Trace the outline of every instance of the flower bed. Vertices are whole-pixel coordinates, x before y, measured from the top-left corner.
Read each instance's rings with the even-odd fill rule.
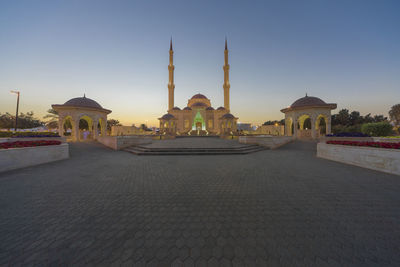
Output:
[[[6,132],[0,132],[0,137],[14,137],[18,138],[25,137],[61,137],[57,134],[59,133],[49,132],[14,132],[8,131]]]
[[[0,149],[18,148],[29,147],[43,146],[56,145],[60,145],[61,143],[60,141],[48,140],[39,140],[37,141],[24,141],[8,142],[0,143]]]
[[[400,149],[400,141],[399,143],[379,142],[351,141],[340,141],[335,140],[331,141],[327,141],[326,144],[341,145],[355,146],[368,147],[382,148],[395,149]]]
[[[342,133],[332,134],[328,134],[325,136],[330,137],[371,137],[368,135],[363,133],[355,132],[344,132]]]

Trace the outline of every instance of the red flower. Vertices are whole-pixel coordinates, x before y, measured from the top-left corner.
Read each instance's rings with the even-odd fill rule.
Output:
[[[8,142],[0,143],[0,149],[18,148],[23,147],[34,147],[39,146],[58,145],[62,143],[60,141],[50,140],[40,140],[38,141],[24,141]]]

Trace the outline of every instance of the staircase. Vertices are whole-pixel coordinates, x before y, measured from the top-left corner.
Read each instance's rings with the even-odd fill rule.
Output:
[[[245,145],[229,147],[176,147],[163,148],[159,147],[138,146],[134,146],[123,149],[126,151],[138,155],[236,155],[247,154],[267,149],[257,145],[251,145]]]

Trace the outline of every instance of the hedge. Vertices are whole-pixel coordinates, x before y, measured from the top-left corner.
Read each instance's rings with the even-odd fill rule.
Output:
[[[367,123],[362,125],[361,130],[362,133],[367,134],[371,136],[387,136],[391,134],[392,132],[393,126],[388,122],[379,122],[375,123]]]

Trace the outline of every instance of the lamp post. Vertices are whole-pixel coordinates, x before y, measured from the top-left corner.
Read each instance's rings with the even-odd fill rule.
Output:
[[[18,91],[11,91],[11,93],[17,94],[17,100],[16,113],[15,126],[14,130],[17,131],[18,120],[18,116],[19,102],[20,92]]]

